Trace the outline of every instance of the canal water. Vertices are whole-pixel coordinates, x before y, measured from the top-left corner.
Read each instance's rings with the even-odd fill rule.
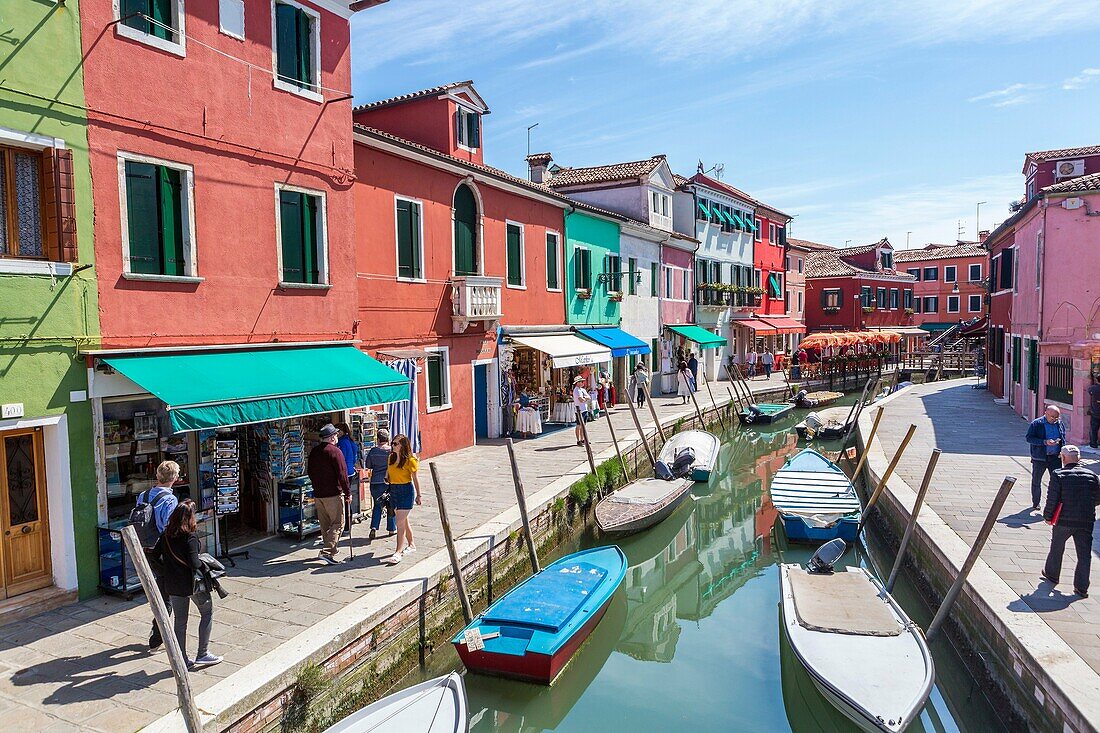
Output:
[[[736,430],[725,436],[717,468],[708,485],[697,484],[695,496],[667,520],[648,532],[618,541],[631,563],[623,585],[596,631],[551,688],[471,674],[464,676],[470,703],[471,731],[537,732],[688,731],[757,731],[834,732],[858,730],[819,694],[783,639],[780,631],[778,563],[808,561],[811,549],[786,545],[781,530],[773,531],[777,513],[766,492],[773,474],[799,448],[790,417],[778,425]],[[934,648],[938,682],[927,705],[909,732],[987,732],[1005,729],[948,644],[941,640]],[[429,657],[426,667],[407,677],[398,688],[463,667],[449,643]],[[931,615],[910,588],[900,581],[896,595],[915,621],[926,627]],[[890,558],[849,552],[845,559],[888,573]],[[559,550],[561,554],[604,543],[591,532]]]

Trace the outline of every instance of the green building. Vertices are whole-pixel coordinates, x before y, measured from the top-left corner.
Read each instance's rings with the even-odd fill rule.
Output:
[[[611,218],[578,210],[566,213],[565,222],[567,248],[566,271],[566,323],[572,325],[619,325],[621,301],[625,285],[619,249],[620,224]]]
[[[19,614],[97,593],[98,565],[96,522],[98,515],[91,403],[87,396],[87,371],[79,350],[96,345],[98,333],[97,287],[93,268],[91,175],[89,165],[78,1],[9,0],[0,4],[0,197],[0,507],[0,609],[0,623]]]

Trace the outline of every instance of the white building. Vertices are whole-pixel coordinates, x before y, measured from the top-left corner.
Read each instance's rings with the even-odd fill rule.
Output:
[[[628,274],[621,306],[621,329],[649,343],[651,350],[647,366],[651,374],[658,374],[661,367],[659,340],[661,336],[659,282],[661,245],[669,239],[669,234],[637,222],[621,222],[620,251],[622,266]],[[628,366],[632,370],[638,359],[634,356]]]

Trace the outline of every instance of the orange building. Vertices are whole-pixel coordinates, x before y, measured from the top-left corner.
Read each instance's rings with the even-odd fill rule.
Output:
[[[959,242],[954,245],[929,244],[919,249],[900,250],[895,253],[896,269],[913,276],[913,324],[932,332],[944,330],[961,321],[970,321],[984,317],[988,312],[987,291],[984,279],[988,277],[989,252],[978,242]]]

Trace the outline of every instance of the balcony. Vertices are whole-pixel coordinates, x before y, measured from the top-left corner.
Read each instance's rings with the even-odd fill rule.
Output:
[[[728,290],[728,285],[705,283],[696,292],[696,304],[701,307],[719,310],[727,308],[755,308],[760,306],[762,302],[761,294],[754,292],[748,292]]]
[[[502,317],[502,278],[482,276],[455,276],[452,280],[452,311],[453,331],[458,334],[466,331],[472,321],[483,321],[485,330],[495,329]]]

